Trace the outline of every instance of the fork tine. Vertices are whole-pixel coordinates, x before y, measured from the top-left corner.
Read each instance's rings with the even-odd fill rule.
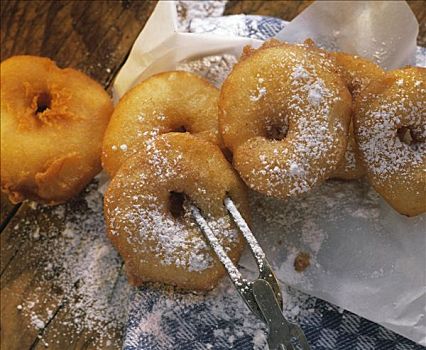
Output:
[[[252,252],[259,269],[259,277],[253,281],[247,281],[229,257],[198,208],[193,204],[189,202],[189,207],[192,215],[207,241],[224,267],[235,287],[249,308],[258,318],[266,323],[269,328],[268,343],[272,345],[278,350],[293,350],[294,348],[291,343],[291,337],[297,338],[303,350],[309,350],[309,346],[304,335],[302,330],[296,325],[288,322],[282,314],[283,305],[280,288],[277,280],[273,273],[264,253],[250,229],[231,199],[227,197],[224,202],[227,209],[234,221],[241,231],[249,246]]]
[[[233,219],[235,224],[237,225],[247,242],[255,260],[259,270],[259,277],[267,281],[271,286],[274,292],[279,305],[281,310],[283,309],[283,303],[281,290],[279,284],[267,259],[266,260],[266,256],[249,227],[247,223],[242,216],[232,199],[227,196],[224,201],[225,206]]]
[[[241,231],[247,242],[259,267],[261,267],[265,261],[266,257],[263,251],[260,247],[256,239],[239,211],[234,203],[230,197],[226,197],[224,201],[225,206],[229,212],[235,223]]]
[[[263,321],[263,316],[259,308],[252,292],[252,283],[243,278],[240,272],[229,257],[216,237],[198,208],[194,205],[190,204],[191,213],[210,246],[214,251],[227,272],[235,287],[249,308],[259,319]]]
[[[229,275],[233,281],[238,281],[243,278],[240,272],[229,257],[225,251],[217,238],[202,215],[199,209],[195,206],[191,204],[190,206],[191,212],[194,218],[202,231],[205,235],[211,247],[215,252],[217,256],[227,271]]]

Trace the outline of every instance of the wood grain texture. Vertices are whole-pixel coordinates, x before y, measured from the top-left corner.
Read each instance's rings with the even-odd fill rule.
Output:
[[[314,1],[229,1],[226,6],[225,14],[251,14],[269,16],[278,17],[285,20],[290,21]]]
[[[53,310],[53,315],[61,304],[61,292],[53,288],[52,280],[46,278],[43,267],[47,257],[43,253],[42,240],[38,241],[31,239],[30,231],[35,227],[46,232],[53,232],[54,225],[60,225],[48,211],[33,211],[28,205],[24,204],[6,228],[1,235],[1,349],[29,349],[34,344],[38,342],[38,331],[30,324],[28,319],[18,310],[17,306],[23,304],[25,300],[38,300],[32,310],[35,314],[45,316],[47,309]]]
[[[16,212],[19,207],[19,205],[14,205],[8,200],[7,195],[6,195],[2,192],[1,191],[0,206],[0,233],[4,228],[8,222],[13,216]]]
[[[10,349],[33,349],[44,348],[47,343],[51,349],[119,349],[121,344],[122,329],[116,328],[107,333],[77,327],[80,318],[85,319],[81,314],[85,310],[80,310],[77,316],[73,309],[75,303],[74,298],[79,296],[79,280],[68,279],[74,274],[63,270],[68,268],[69,259],[80,257],[70,252],[83,248],[85,240],[79,237],[76,245],[63,235],[64,229],[75,212],[78,218],[83,218],[82,214],[89,210],[87,200],[82,196],[64,205],[55,207],[37,206],[24,203],[1,235],[1,333],[1,348]],[[112,281],[117,280],[123,274],[122,265],[115,267],[108,267],[109,271],[114,269],[114,274],[108,273]],[[45,326],[40,329],[36,328],[32,315],[45,322]],[[56,256],[56,250],[49,248],[53,244],[64,251]],[[112,294],[107,298],[112,299],[113,294],[121,292],[113,287]],[[64,252],[70,255],[63,264]],[[75,277],[82,278],[81,272]],[[23,306],[22,310],[18,310],[18,305]],[[105,296],[105,291],[99,293]],[[81,235],[88,233],[81,231]],[[61,240],[62,244],[55,244]],[[72,287],[73,291],[67,290]],[[53,260],[51,255],[55,255]]]
[[[14,55],[27,54],[51,57],[62,67],[70,66],[82,70],[109,89],[114,76],[124,62],[133,43],[155,6],[155,1],[35,1],[1,0],[1,61]],[[29,296],[45,300],[52,312],[46,326],[42,331],[44,341],[49,342],[49,349],[94,349],[98,347],[96,336],[87,332],[73,332],[68,329],[63,332],[63,320],[67,319],[69,311],[63,301],[62,291],[57,289],[44,272],[44,259],[43,248],[47,241],[30,239],[28,230],[20,226],[23,222],[32,227],[36,224],[48,233],[63,229],[65,219],[56,217],[49,209],[35,211],[27,204],[23,204],[1,235],[1,349],[44,349],[44,343],[37,337],[38,333],[16,307]],[[275,16],[290,21],[313,1],[231,1],[227,4],[225,14],[251,14]],[[426,47],[426,1],[407,1],[421,24],[417,43]],[[11,218],[18,207],[13,207],[2,194],[0,223]],[[37,314],[42,314],[46,310],[33,310]],[[114,337],[119,338],[121,334],[117,333]]]
[[[417,19],[419,24],[419,34],[417,40],[417,44],[420,46],[426,47],[426,1],[422,0],[412,0],[407,2]]]
[[[132,44],[155,7],[155,1],[14,1],[1,1],[1,40],[2,44],[1,61],[13,55],[28,54],[46,56],[55,60],[60,67],[72,67],[82,70],[104,85],[108,85],[125,59]]]
[[[31,1],[7,0],[1,2],[1,61],[15,55],[32,55],[45,56],[55,60],[59,67],[74,67],[84,72],[108,88],[113,78],[125,60],[134,41],[155,7],[156,1]],[[6,195],[1,196],[0,227],[4,226],[5,220],[17,209],[8,201]]]
[[[155,6],[155,1],[5,1],[1,1],[1,61],[13,55],[27,54],[51,57],[61,67],[73,67],[81,70],[102,84],[108,89],[114,76],[124,62],[133,43]],[[69,327],[65,329],[62,321],[67,319],[68,310],[62,299],[62,292],[55,287],[51,280],[45,278],[43,248],[47,241],[30,239],[28,230],[16,228],[17,223],[27,222],[30,227],[37,227],[46,232],[56,232],[62,229],[64,220],[59,220],[48,210],[34,212],[25,202],[1,235],[1,349],[36,349],[45,347],[45,342],[49,342],[49,349],[92,349],[99,348],[99,340],[96,335],[86,331],[72,333]],[[16,307],[29,298],[40,301],[34,306],[34,314],[45,315],[47,307],[52,313],[44,329],[39,332],[28,321]],[[9,217],[14,208],[2,194],[1,209],[1,223]],[[121,332],[111,336],[119,338],[117,342],[113,341],[110,348],[119,348]],[[37,336],[43,332],[42,342]],[[43,309],[37,310],[38,305],[43,305]],[[104,343],[101,347],[105,349],[109,347]]]

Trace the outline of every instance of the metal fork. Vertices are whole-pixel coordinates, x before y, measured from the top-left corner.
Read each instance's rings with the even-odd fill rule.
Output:
[[[267,339],[270,350],[294,350],[295,348],[291,341],[296,341],[302,350],[309,350],[310,348],[302,329],[297,325],[286,320],[282,312],[283,308],[282,296],[279,284],[263,251],[256,239],[231,198],[226,197],[224,201],[224,205],[238,228],[247,242],[258,267],[259,273],[258,277],[253,282],[245,279],[229,257],[198,208],[194,204],[190,204],[191,214],[203,233],[209,244],[226,270],[232,282],[247,305],[257,318],[265,322],[269,330]]]

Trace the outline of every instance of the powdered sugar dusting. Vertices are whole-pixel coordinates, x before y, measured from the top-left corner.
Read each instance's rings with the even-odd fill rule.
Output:
[[[154,177],[158,188],[168,188],[169,184],[178,181],[187,181],[188,172],[185,165],[187,161],[186,156],[182,151],[174,147],[165,137],[161,139],[152,139],[146,146],[146,167],[145,171],[136,170],[140,167],[139,163],[132,164],[128,172],[122,172],[118,174],[116,183],[121,195],[121,200],[116,200],[114,196],[106,196],[107,209],[106,215],[109,219],[109,231],[112,236],[124,235],[127,245],[133,248],[141,260],[140,263],[144,264],[144,253],[155,256],[163,266],[171,265],[185,269],[190,272],[200,272],[212,266],[213,260],[210,250],[192,218],[187,201],[184,202],[182,215],[177,219],[173,217],[168,207],[169,203],[161,199],[156,193],[152,183]],[[205,212],[206,219],[210,227],[217,235],[220,242],[229,248],[229,244],[237,242],[238,233],[228,216],[214,217]],[[195,190],[204,196],[209,191],[200,184]]]
[[[308,191],[311,187],[310,183],[317,183],[316,179],[308,179],[313,175],[312,170],[312,164],[307,159],[317,159],[324,158],[327,153],[334,147],[333,135],[329,134],[328,116],[333,105],[340,100],[337,93],[326,87],[323,80],[317,76],[316,70],[314,66],[306,65],[312,73],[305,72],[302,76],[299,72],[301,67],[295,67],[292,75],[297,77],[292,80],[291,85],[294,90],[290,103],[291,113],[298,116],[299,121],[297,125],[299,134],[298,139],[294,144],[295,151],[287,154],[288,159],[287,166],[291,172],[286,171],[286,175],[295,180],[295,185],[290,188],[289,193],[294,194],[302,193]],[[320,166],[318,176],[324,176],[327,166]],[[306,92],[309,105],[304,104],[303,98]],[[297,166],[297,172],[293,171]]]
[[[293,80],[305,79],[309,78],[309,74],[308,72],[302,65],[298,64],[294,66],[293,71],[290,76],[294,79]]]
[[[358,145],[366,165],[372,173],[378,183],[386,183],[390,186],[389,190],[392,190],[392,184],[388,182],[389,177],[397,175],[400,180],[406,182],[409,187],[413,181],[420,181],[413,176],[413,169],[424,167],[426,159],[426,89],[424,81],[412,75],[405,78],[396,79],[394,84],[387,91],[387,95],[383,94],[376,96],[370,93],[363,97],[364,103],[359,112],[359,120],[357,133],[358,137]],[[410,129],[417,141],[410,144],[405,142],[398,137],[397,132],[405,127]],[[416,100],[411,102],[411,96],[416,96]],[[415,83],[421,80],[421,84]]]
[[[289,284],[301,287],[305,290],[309,290],[315,282],[315,276],[326,274],[331,265],[323,266],[320,260],[330,262],[324,255],[323,249],[329,245],[329,238],[330,232],[336,235],[335,230],[339,231],[346,225],[358,226],[360,222],[367,222],[373,226],[380,227],[380,220],[378,208],[378,196],[370,187],[360,182],[347,182],[334,180],[326,182],[306,195],[284,201],[266,197],[252,191],[250,200],[253,216],[253,231],[273,266],[279,279]],[[306,252],[310,257],[310,265],[302,272],[295,271],[294,262],[300,252]],[[252,271],[257,269],[245,254],[240,263]]]
[[[177,2],[178,24],[178,30],[185,32],[189,31],[190,26],[192,21],[198,19],[203,19],[207,17],[217,17],[222,15],[224,11],[225,7],[227,1],[220,0],[208,1],[193,1],[179,0]]]
[[[212,56],[207,56],[200,59],[192,60],[188,62],[182,62],[177,65],[176,69],[190,72],[198,75],[206,79],[217,87],[220,87],[225,78],[227,77],[231,70],[233,66],[237,61],[237,58],[234,56],[229,54],[225,54],[220,56],[216,55]]]
[[[157,291],[147,287],[136,294],[133,304],[134,308],[131,312],[134,318],[138,320],[139,328],[133,331],[132,340],[141,337],[155,337],[155,343],[161,348],[171,348],[183,345],[173,343],[190,337],[194,348],[207,349],[230,349],[237,346],[242,346],[248,349],[262,350],[267,348],[266,338],[267,334],[264,323],[254,317],[237,293],[229,280],[224,279],[215,290],[206,295],[184,294],[168,290]],[[284,289],[284,316],[292,321],[299,321],[314,312],[314,300],[292,289]],[[177,324],[185,324],[185,335],[174,336]],[[144,308],[150,303],[153,298],[156,302],[152,308]],[[210,343],[205,344],[205,338],[209,339]],[[206,337],[198,337],[202,333]]]
[[[308,99],[309,103],[315,106],[318,106],[321,102],[325,89],[324,82],[320,79],[310,86],[308,94]]]
[[[344,165],[344,171],[351,171],[362,165],[359,165],[356,156],[353,142],[349,139],[344,157],[345,160]],[[354,136],[349,136],[352,137]]]
[[[39,268],[43,281],[42,286],[46,283],[46,291],[38,287],[28,294],[16,308],[29,320],[29,324],[39,332],[39,339],[46,346],[59,345],[59,338],[68,338],[70,344],[81,336],[98,348],[104,348],[107,343],[118,348],[121,344],[118,336],[127,321],[127,306],[131,288],[128,284],[122,270],[122,262],[105,235],[105,228],[103,219],[102,198],[95,185],[90,185],[81,199],[53,208],[35,205],[33,211],[28,213],[27,218],[37,212],[37,217],[45,217],[49,222],[40,227],[35,221],[23,219],[17,226],[19,233],[32,235],[37,231],[40,238],[32,243],[31,255],[38,257]],[[56,324],[50,326],[47,334],[42,333],[49,322]]]
[[[245,172],[243,176],[250,183],[264,183],[261,188],[253,187],[264,193],[273,196],[282,191],[279,196],[291,196],[307,192],[317,183],[333,171],[339,161],[339,143],[342,144],[345,131],[345,124],[350,115],[335,118],[332,124],[328,115],[333,112],[336,105],[343,103],[340,90],[337,85],[325,83],[324,78],[328,73],[333,71],[333,63],[320,53],[315,53],[315,57],[311,57],[309,51],[297,55],[290,52],[286,52],[284,47],[282,59],[270,63],[276,73],[272,76],[262,76],[262,84],[257,83],[257,93],[250,93],[250,100],[253,104],[260,103],[265,94],[261,88],[267,89],[268,84],[274,86],[274,93],[270,92],[271,96],[268,101],[269,113],[275,114],[272,122],[265,121],[267,132],[273,126],[276,130],[279,126],[286,132],[280,132],[282,140],[288,132],[291,137],[280,142],[271,140],[261,140],[253,138],[240,146],[249,154],[248,148],[253,156],[250,160],[245,158],[239,161],[252,170],[249,174]],[[284,83],[273,85],[272,81],[276,82],[278,72],[285,74],[289,68],[288,79],[283,76],[278,77]],[[291,89],[291,96],[282,98],[276,97],[287,89]],[[253,162],[257,158],[259,162]]]
[[[266,87],[262,85],[264,83],[264,79],[258,76],[256,77],[258,77],[257,81],[258,81],[256,89],[249,97],[252,102],[255,102],[260,100],[267,92],[267,91]]]

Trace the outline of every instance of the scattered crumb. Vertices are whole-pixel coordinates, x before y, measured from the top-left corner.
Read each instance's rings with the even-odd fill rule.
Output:
[[[310,257],[309,253],[305,252],[300,252],[296,257],[294,261],[294,265],[295,271],[299,272],[303,272],[304,270],[310,266]]]

